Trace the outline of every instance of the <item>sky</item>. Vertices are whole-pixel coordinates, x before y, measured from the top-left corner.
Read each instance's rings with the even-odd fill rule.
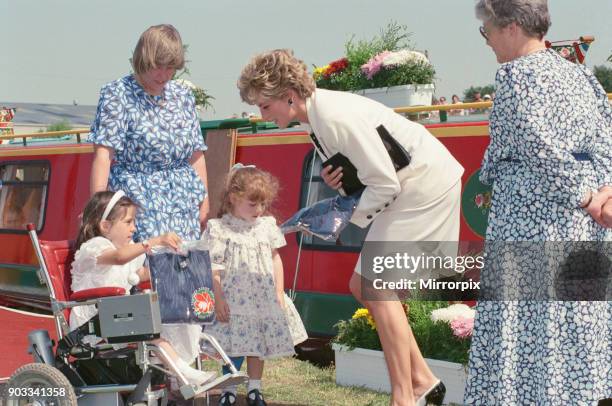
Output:
[[[478,32],[479,21],[474,17],[474,0],[325,0],[296,1],[292,0],[120,0],[0,0],[0,36],[3,44],[0,55],[0,101],[18,102],[72,104],[75,99],[80,105],[96,105],[102,85],[130,73],[129,59],[140,35],[149,26],[162,23],[172,23],[180,32],[184,43],[189,45],[187,58],[191,76],[187,78],[215,97],[214,108],[201,115],[203,119],[225,118],[244,111],[258,113],[257,109],[240,102],[236,84],[241,69],[255,53],[277,48],[290,48],[309,66],[319,66],[344,56],[345,43],[350,39],[370,39],[391,21],[406,25],[418,50],[427,50],[436,71],[436,95],[449,97],[454,93],[461,95],[468,86],[492,84],[498,64],[492,52]],[[593,35],[596,39],[587,56],[587,66],[601,65],[612,52],[612,0],[548,0],[552,23],[547,39],[554,40],[576,39],[581,35]]]

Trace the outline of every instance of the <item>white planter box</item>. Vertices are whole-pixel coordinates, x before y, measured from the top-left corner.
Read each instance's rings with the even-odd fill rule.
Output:
[[[432,98],[435,88],[433,84],[425,84],[421,85],[404,85],[381,88],[365,89],[353,92],[380,102],[391,108],[413,106],[431,105]]]
[[[388,373],[382,351],[377,351],[359,348],[350,351],[344,345],[332,344],[335,354],[336,384],[343,386],[359,386],[378,391],[390,393],[390,386]],[[445,403],[452,402],[462,404],[467,375],[466,369],[462,364],[430,359],[425,359],[435,376],[442,380],[447,388]]]

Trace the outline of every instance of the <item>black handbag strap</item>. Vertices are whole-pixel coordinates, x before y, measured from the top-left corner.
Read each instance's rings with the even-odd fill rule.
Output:
[[[311,132],[309,135],[315,146],[315,147],[325,159],[328,159],[328,157],[326,153],[324,151],[321,145],[314,132]]]
[[[402,145],[398,143],[395,139],[382,124],[375,128],[390,158],[396,172],[409,165],[411,161],[411,156]],[[319,141],[314,132],[311,132],[309,135],[316,148],[325,159],[326,160],[329,158],[323,149]]]

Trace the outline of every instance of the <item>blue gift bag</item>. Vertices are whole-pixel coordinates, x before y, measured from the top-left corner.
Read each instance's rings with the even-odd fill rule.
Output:
[[[203,249],[199,241],[197,242],[184,242],[179,253],[166,248],[154,250],[153,254],[148,256],[148,260],[151,277],[152,287],[158,293],[162,323],[169,324],[179,323],[198,324],[209,324],[214,321],[215,313],[215,301],[213,291],[211,262],[208,250]]]
[[[346,196],[337,196],[330,198],[326,198],[300,210],[280,226],[282,232],[285,234],[299,231],[308,233],[324,240],[337,240],[342,232],[348,225],[361,196],[362,190],[352,195]]]

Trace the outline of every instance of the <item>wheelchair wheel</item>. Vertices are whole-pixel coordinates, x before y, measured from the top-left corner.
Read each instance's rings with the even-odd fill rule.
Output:
[[[33,405],[40,406],[77,406],[77,399],[73,388],[67,377],[54,367],[43,363],[32,363],[23,366],[15,371],[8,382],[5,386],[3,395],[4,405],[9,406]]]

